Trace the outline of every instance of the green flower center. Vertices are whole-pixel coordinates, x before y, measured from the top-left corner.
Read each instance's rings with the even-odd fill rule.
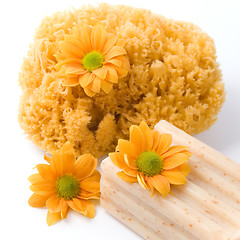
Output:
[[[163,161],[162,159],[157,153],[149,151],[148,151],[141,153],[138,157],[136,161],[136,165],[139,171],[143,173],[143,175],[150,177],[160,174],[162,171],[163,165]]]
[[[82,64],[84,68],[90,72],[91,72],[96,69],[101,68],[103,65],[104,57],[100,52],[92,51],[94,52],[90,52],[85,55],[82,61]]]
[[[76,178],[71,175],[63,175],[63,176],[58,178],[56,184],[56,192],[59,198],[63,198],[66,200],[71,200],[76,197],[78,196],[79,192],[79,184]]]

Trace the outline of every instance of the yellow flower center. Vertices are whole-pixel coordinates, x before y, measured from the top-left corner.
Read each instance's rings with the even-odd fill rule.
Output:
[[[162,171],[163,165],[163,161],[162,159],[157,153],[149,151],[148,151],[141,153],[138,157],[136,161],[136,165],[139,171],[143,173],[143,175],[150,177],[160,174]]]
[[[94,51],[87,53],[83,58],[82,63],[83,67],[90,72],[91,72],[96,69],[101,68],[103,65],[104,58],[103,54],[102,54],[99,52]]]
[[[56,186],[56,192],[59,198],[63,198],[66,200],[71,200],[74,198],[78,196],[79,192],[79,184],[76,178],[71,175],[63,175],[57,179]]]

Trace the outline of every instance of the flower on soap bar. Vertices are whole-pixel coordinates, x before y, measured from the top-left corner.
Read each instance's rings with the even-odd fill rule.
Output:
[[[69,86],[75,86],[80,84],[86,94],[91,97],[100,92],[101,88],[107,95],[111,91],[113,84],[118,82],[119,79],[127,75],[130,68],[129,61],[126,55],[127,53],[124,47],[125,43],[124,39],[120,39],[112,33],[107,33],[103,25],[97,23],[94,27],[84,24],[83,25],[74,27],[72,33],[64,35],[64,40],[59,42],[59,51],[56,55],[58,62],[55,66],[55,68],[65,79],[62,85]]]
[[[170,184],[177,185],[186,184],[186,177],[190,171],[190,167],[185,162],[190,159],[191,154],[185,146],[171,146],[172,140],[172,136],[169,134],[161,134],[155,130],[151,130],[145,122],[141,122],[140,126],[133,125],[130,129],[130,141],[121,139],[118,141],[118,145],[115,152],[109,154],[110,157],[113,163],[123,171],[117,173],[118,177],[127,182],[132,183],[138,182],[144,189],[151,189],[151,196],[153,195],[155,190],[156,190],[164,196],[168,195],[170,191]]]
[[[69,142],[66,142],[61,149],[53,153],[51,157],[43,156],[48,163],[49,164],[40,164],[36,166],[38,173],[34,174],[29,177],[31,184],[30,189],[34,192],[28,201],[30,206],[35,207],[42,207],[46,206],[48,209],[47,220],[47,224],[51,225],[61,219],[66,218],[69,207],[78,212],[88,217],[93,218],[95,214],[95,209],[93,203],[88,199],[99,199],[100,195],[100,174],[96,169],[97,163],[97,159],[90,154],[86,154],[82,155],[76,160],[73,147]]]

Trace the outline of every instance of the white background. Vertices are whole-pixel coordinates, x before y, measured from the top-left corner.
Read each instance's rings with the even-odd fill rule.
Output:
[[[29,207],[27,201],[31,194],[29,187],[28,176],[34,173],[33,168],[36,164],[44,162],[43,157],[44,152],[35,147],[26,137],[21,130],[17,121],[17,113],[19,98],[21,92],[18,83],[18,74],[23,58],[26,54],[29,44],[32,40],[35,29],[43,17],[59,10],[63,10],[73,7],[77,8],[84,4],[95,4],[101,1],[47,0],[17,0],[13,1],[1,0],[0,5],[0,90],[0,117],[1,138],[0,169],[0,216],[1,220],[0,233],[0,239],[65,239],[117,239],[137,240],[141,238],[107,214],[100,207],[98,202],[96,206],[96,215],[95,219],[89,219],[70,210],[66,220],[61,221],[49,228],[46,223],[47,209],[37,209]],[[240,69],[240,1],[236,0],[219,1],[155,0],[139,1],[123,0],[119,1],[111,0],[110,4],[124,4],[149,9],[166,17],[193,22],[198,25],[215,40],[218,58],[223,74],[223,79],[227,92],[227,98],[216,123],[211,129],[195,137],[207,143],[234,160],[240,163]]]

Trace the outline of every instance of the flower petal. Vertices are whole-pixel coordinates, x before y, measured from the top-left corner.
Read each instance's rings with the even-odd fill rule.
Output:
[[[49,211],[48,210],[47,217],[47,222],[48,226],[50,226],[57,222],[57,221],[61,219],[61,214],[60,212],[52,213]]]
[[[139,185],[146,189],[149,189],[150,188],[149,185],[145,180],[144,176],[140,173],[138,173],[137,176],[138,183],[141,184]]]
[[[82,75],[86,73],[87,73],[87,69],[86,71],[82,66],[83,65],[77,64],[73,64],[69,66],[64,66],[64,70],[65,74],[71,74],[78,75]]]
[[[48,181],[42,177],[41,176],[39,173],[35,174],[31,175],[28,179],[32,184],[29,189],[39,195],[49,196],[55,193],[55,183],[50,181]]]
[[[131,158],[130,156],[124,155],[124,160],[128,168],[130,167],[131,171],[133,170],[136,170],[137,169],[136,164],[136,159]],[[135,171],[134,171],[134,175],[126,173],[129,175],[134,176],[135,176]],[[123,169],[124,171],[124,168]]]
[[[119,56],[116,58],[121,59],[122,63],[122,68],[123,68],[128,71],[130,70],[130,64],[129,60],[127,56]]]
[[[82,58],[83,55],[80,50],[79,52],[80,48],[78,48],[70,43],[66,41],[60,41],[59,44],[59,49],[61,53],[65,58],[69,58],[78,60]]]
[[[115,68],[118,74],[118,78],[120,79],[124,77],[128,74],[128,70],[124,69],[125,68],[120,68],[116,66],[115,67]]]
[[[115,165],[123,170],[126,174],[130,176],[135,177],[137,176],[136,165],[135,167],[135,162],[133,163],[126,162],[126,158],[123,154],[116,152],[114,153],[110,153],[109,155],[112,161]]]
[[[160,142],[160,136],[161,136],[159,132],[155,130],[153,130],[152,133],[153,139],[153,143],[152,150],[153,152],[157,152],[158,147]]]
[[[100,173],[96,168],[93,172],[88,178],[83,180],[84,182],[85,180],[92,181],[100,181],[101,175]]]
[[[187,181],[184,175],[179,171],[175,170],[175,171],[170,170],[168,171],[164,171],[160,174],[165,177],[166,177],[166,178],[170,184],[178,185],[185,184]]]
[[[79,59],[78,59],[66,58],[68,59],[60,60],[59,58],[59,62],[53,67],[58,71],[59,71],[64,74],[65,70],[64,72],[64,67],[66,66],[77,65],[81,65],[82,63],[83,62]]]
[[[69,152],[74,155],[75,153],[75,151],[72,145],[68,140],[62,147],[59,151],[60,151],[61,154],[67,152]]]
[[[151,193],[150,197],[152,197],[154,195],[155,189],[154,187],[150,185]]]
[[[123,39],[118,39],[117,44],[116,42],[116,46],[122,47],[122,49],[125,45],[125,40]]]
[[[120,153],[125,154],[128,156],[129,156],[134,159],[136,159],[138,156],[140,152],[132,142],[126,140],[120,139],[118,141],[118,148],[120,152]]]
[[[96,93],[99,93],[101,88],[101,79],[100,78],[96,76],[91,85],[91,86],[90,90]]]
[[[126,165],[127,166],[123,167],[123,171],[129,176],[133,177],[137,177],[137,175],[138,171],[135,169],[133,169]]]
[[[142,121],[139,126],[139,127],[141,130],[145,138],[145,149],[144,149],[145,151],[152,150],[153,142],[153,137],[152,132],[148,126],[144,121]]]
[[[106,31],[103,25],[99,24],[96,24],[93,28],[91,35],[91,37],[92,49],[95,50],[102,51],[106,38]]]
[[[173,155],[172,155],[169,157],[165,159],[164,160],[163,165],[163,169],[165,170],[169,170],[173,168],[177,167],[182,164],[186,162],[189,158],[186,154],[182,153],[177,153]]]
[[[64,37],[64,41],[69,42],[72,46],[73,44],[75,48],[76,48],[78,49],[73,49],[77,52],[79,52],[79,55],[82,56],[83,56],[85,52],[84,53],[83,49],[81,45],[81,42],[79,40],[75,35],[65,34]]]
[[[161,134],[159,144],[157,151],[158,154],[160,155],[166,152],[169,148],[172,142],[172,135],[170,134]]]
[[[42,195],[47,196],[51,195],[55,193],[55,186],[47,183],[46,184],[42,183],[38,183],[40,184],[33,184],[30,186],[30,190],[34,192],[39,195]]]
[[[145,149],[146,143],[145,137],[143,133],[139,127],[135,125],[132,125],[130,128],[130,142],[131,142],[136,146],[139,151],[139,152],[143,152],[147,149]]]
[[[66,218],[67,216],[68,210],[69,208],[67,203],[64,199],[60,199],[60,208],[61,218]]]
[[[65,86],[73,87],[79,85],[79,77],[65,77],[63,81],[62,85]]]
[[[114,66],[118,68],[116,69],[121,69],[121,68],[128,71],[130,70],[130,65],[128,57],[124,55],[120,55],[120,56],[115,57],[111,59],[104,63],[107,64],[116,65]]]
[[[123,55],[127,54],[126,50],[124,48],[117,46],[115,46],[106,54],[105,59],[106,62],[111,59],[117,56]]]
[[[97,165],[97,159],[95,158],[90,154],[83,154],[85,155],[81,155],[77,160],[75,164],[75,167],[72,174],[79,180],[81,180],[86,178],[90,176],[94,171]]]
[[[189,158],[192,156],[192,152],[188,151],[189,150],[185,150],[180,153],[182,153],[186,154]]]
[[[166,178],[165,177],[160,175],[155,175],[157,176],[150,177],[146,177],[147,181],[149,184],[150,185],[151,185],[159,192],[164,196],[168,195],[168,194],[170,191],[170,185]]]
[[[81,190],[81,195],[77,197],[80,199],[86,199],[84,200],[93,199],[100,199],[100,197],[101,193],[99,192],[90,192],[83,190]]]
[[[61,161],[61,153],[60,155],[59,151],[54,151],[56,152],[53,152],[50,164],[53,171],[57,176],[61,176],[62,174],[62,167],[60,163]]]
[[[49,197],[47,201],[46,200],[46,205],[49,211],[52,212],[59,212],[61,211],[60,204],[60,199],[55,193],[53,196]]]
[[[178,169],[186,178],[188,175],[191,171],[190,166],[188,164],[184,163],[180,165],[175,169]]]
[[[115,45],[118,39],[119,38],[111,33],[108,33],[107,36],[107,38],[102,50],[102,51],[104,54],[105,56],[109,50]]]
[[[121,56],[117,57],[111,59],[107,61],[108,65],[110,63],[120,68],[122,67],[123,63],[119,58]]]
[[[176,153],[182,152],[183,151],[187,149],[187,148],[188,147],[184,146],[176,145],[178,146],[173,146],[168,149],[163,155],[162,153],[162,158],[164,159]]]
[[[105,67],[103,67],[92,71],[92,73],[96,75],[97,77],[101,79],[105,79],[108,71],[107,70]]]
[[[44,154],[44,160],[45,160],[50,164],[51,159],[52,158]]]
[[[124,156],[124,155],[120,153],[116,152],[112,153],[110,153],[108,154],[114,165],[115,165],[120,168],[124,167],[123,166],[124,163],[125,165]]]
[[[45,179],[49,181],[54,181],[56,180],[56,176],[54,172],[52,170],[51,166],[47,164],[39,164],[37,165],[36,166],[36,167],[40,175]]]
[[[71,201],[67,201],[68,206],[74,210],[88,217],[93,218],[95,214],[95,209],[93,203],[87,200],[75,198],[74,197]]]
[[[28,180],[29,180],[31,184],[42,183],[48,183],[48,181],[47,181],[38,173],[34,174],[33,174],[29,176]]]
[[[74,54],[80,58],[82,58],[83,57],[85,53],[81,45],[81,43],[75,35],[65,34],[64,37],[64,41],[72,53]]]
[[[83,179],[85,180],[80,181],[79,186],[81,190],[80,193],[81,196],[81,191],[84,190],[90,192],[100,192],[100,182],[101,174],[96,170],[95,169],[94,174],[92,174],[89,178]]]
[[[116,152],[112,153],[109,153],[109,156],[112,161],[114,164],[115,165],[118,167],[122,169],[125,164],[126,164],[124,159],[124,155],[120,153]]]
[[[135,177],[128,176],[127,174],[122,171],[120,172],[118,172],[117,175],[119,178],[129,183],[133,183],[138,182],[137,178]]]
[[[86,74],[79,76],[79,82],[82,88],[84,88],[88,86],[88,85],[92,83],[95,78],[95,75],[92,74],[87,72]]]
[[[78,198],[83,199],[99,199],[100,197],[100,180],[101,176],[98,170],[95,170],[92,175],[88,178],[80,182],[80,190],[81,188],[80,194],[78,197]]]
[[[60,70],[64,64],[64,62],[66,62],[66,60],[59,60],[59,61],[54,67],[57,71],[61,71]],[[69,62],[69,58],[68,61],[67,62]]]
[[[32,207],[42,207],[46,206],[46,202],[49,197],[50,196],[42,196],[35,193],[33,193],[30,198],[29,197],[28,204]]]
[[[104,80],[102,80],[101,83],[101,89],[107,94],[112,90],[113,86],[113,84]]]
[[[67,174],[72,172],[75,162],[75,155],[73,151],[72,150],[68,150],[70,143],[68,142],[66,142],[62,148],[58,151],[54,152],[52,155],[51,163],[50,163],[53,170],[56,174],[58,176],[62,176],[63,174]]]
[[[89,97],[93,97],[96,93],[94,92],[90,89],[88,88],[90,87],[88,87],[84,88],[84,90],[85,94]]]
[[[84,24],[79,27],[74,28],[73,31],[73,35],[77,36],[78,39],[81,43],[82,48],[86,54],[91,51],[92,51],[92,49],[90,37],[92,29],[86,24]]]
[[[118,83],[118,76],[117,72],[114,67],[113,67],[108,64],[107,64],[103,66],[106,67],[104,68],[108,70],[107,71],[106,80],[112,83]]]

